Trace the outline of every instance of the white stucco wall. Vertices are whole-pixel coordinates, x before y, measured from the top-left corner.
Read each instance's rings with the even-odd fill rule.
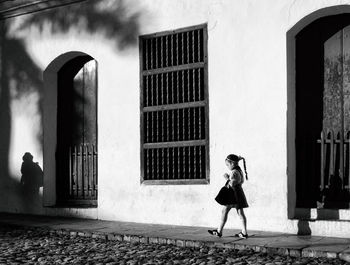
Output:
[[[224,159],[228,153],[235,153],[246,157],[249,180],[245,182],[244,188],[250,206],[246,211],[249,229],[291,232],[297,232],[297,221],[288,220],[287,203],[287,90],[286,32],[302,18],[319,9],[334,5],[350,4],[350,1],[330,0],[288,0],[280,1],[266,0],[262,1],[246,0],[231,1],[197,0],[137,0],[127,2],[130,12],[140,12],[140,34],[144,34],[207,23],[208,27],[209,114],[210,138],[210,185],[176,185],[160,186],[140,185],[139,60],[137,45],[122,51],[116,48],[114,41],[106,39],[102,34],[89,34],[74,28],[65,34],[51,32],[48,27],[41,31],[34,28],[24,31],[13,30],[12,34],[24,40],[26,51],[42,71],[58,56],[69,51],[79,51],[91,55],[98,63],[98,105],[99,187],[98,208],[90,210],[38,208],[35,213],[80,215],[100,219],[154,223],[203,226],[218,226],[221,208],[213,199],[224,182],[222,175],[225,171]],[[38,129],[35,105],[36,96],[32,96],[21,102],[12,101],[12,124],[9,160],[11,176],[18,181],[21,158],[25,151],[31,150],[35,160],[42,166],[43,149],[36,146],[35,135]],[[340,236],[349,227],[346,223],[333,228],[329,222],[319,222],[310,225],[314,235],[326,230],[329,235]],[[226,227],[240,227],[239,219],[232,210]],[[0,205],[2,211],[22,211],[14,202]],[[0,194],[8,192],[2,188]]]

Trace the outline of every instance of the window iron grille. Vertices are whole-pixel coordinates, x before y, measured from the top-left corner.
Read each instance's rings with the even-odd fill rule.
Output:
[[[193,27],[141,36],[140,41],[141,118],[141,182],[145,184],[162,184],[209,183],[209,155],[208,149],[209,145],[208,124],[207,61],[207,28],[205,24]]]

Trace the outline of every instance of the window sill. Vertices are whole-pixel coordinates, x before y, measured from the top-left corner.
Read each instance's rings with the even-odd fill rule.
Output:
[[[144,185],[206,185],[210,183],[209,180],[205,179],[176,179],[174,180],[145,180],[141,181],[141,184]]]
[[[60,201],[55,204],[57,205],[51,206],[49,207],[54,208],[97,208],[97,200],[66,200],[64,201]]]

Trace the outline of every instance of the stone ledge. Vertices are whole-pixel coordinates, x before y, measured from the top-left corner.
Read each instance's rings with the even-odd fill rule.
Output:
[[[182,247],[196,248],[207,247],[224,248],[242,250],[251,250],[258,252],[282,255],[296,257],[321,258],[322,257],[332,259],[338,258],[347,262],[350,262],[350,248],[346,248],[345,250],[338,251],[323,249],[318,249],[316,244],[315,248],[311,245],[303,243],[304,247],[290,247],[283,245],[285,242],[278,246],[275,241],[272,246],[266,245],[259,240],[257,244],[252,241],[246,244],[243,240],[228,241],[217,238],[217,240],[205,237],[201,238],[197,236],[193,238],[185,236],[185,238],[181,238],[181,233],[177,235],[173,233],[169,233],[169,237],[166,235],[158,236],[147,233],[129,234],[125,234],[120,232],[106,232],[87,229],[65,228],[55,228],[47,226],[38,227],[34,227],[30,225],[16,225],[18,226],[27,228],[31,230],[45,230],[52,234],[65,235],[72,237],[86,237],[95,238],[112,241],[118,241],[160,244],[172,245]],[[329,248],[334,250],[334,247]]]
[[[315,258],[325,257],[326,258],[334,259],[338,257],[338,254],[335,252],[327,251],[323,251],[308,249],[303,249],[302,252],[302,257]]]
[[[339,258],[350,263],[350,253],[339,253],[328,251],[313,250],[309,247],[306,249],[297,249],[285,247],[275,247],[252,245],[247,245],[240,243],[238,244],[233,242],[229,243],[194,240],[189,240],[158,237],[153,237],[138,235],[127,235],[107,233],[94,233],[63,229],[53,230],[51,228],[50,232],[53,233],[75,236],[89,237],[113,241],[122,241],[134,243],[140,243],[163,244],[172,245],[181,247],[200,248],[205,246],[208,247],[227,248],[241,250],[254,250],[255,252],[259,252],[273,254],[296,257],[318,258],[323,257],[331,259]]]
[[[339,259],[343,260],[350,263],[350,253],[348,252],[344,253],[339,253],[338,258],[339,256]]]

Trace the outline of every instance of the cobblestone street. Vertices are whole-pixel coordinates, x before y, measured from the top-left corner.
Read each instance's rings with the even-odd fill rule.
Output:
[[[109,241],[103,239],[64,235],[59,235],[43,229],[36,229],[28,230],[23,228],[7,226],[0,227],[0,264],[114,264],[242,264],[274,264],[278,265],[287,264],[347,264],[346,262],[337,259],[315,258],[299,258],[275,255],[271,255],[264,253],[255,253],[249,250],[236,250],[220,248],[187,248],[168,245],[133,243],[114,241]]]

